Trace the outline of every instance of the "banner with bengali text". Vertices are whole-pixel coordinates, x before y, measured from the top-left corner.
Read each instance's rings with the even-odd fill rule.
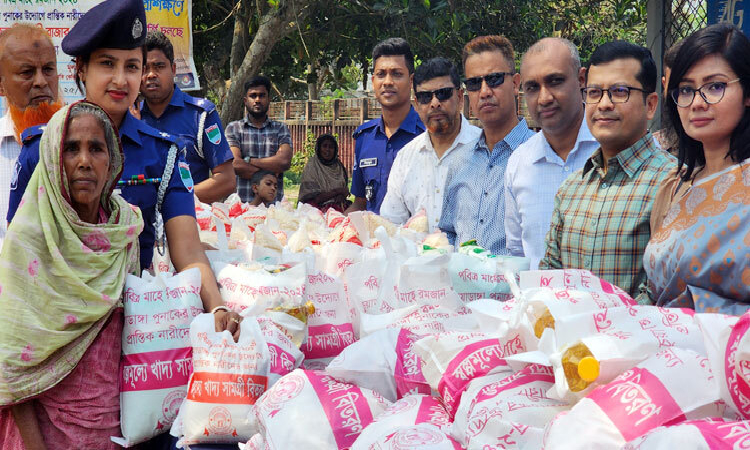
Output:
[[[64,53],[61,48],[62,40],[81,17],[102,0],[0,0],[0,32],[18,23],[29,23],[45,28],[52,39],[57,55],[59,87],[67,103],[80,99],[81,95],[75,84],[74,64],[72,58]],[[170,40],[174,46],[176,70],[175,83],[183,90],[199,90],[200,86],[192,55],[192,0],[143,0],[146,11],[148,30],[161,30]],[[4,113],[5,107],[4,97],[0,97],[0,112]]]

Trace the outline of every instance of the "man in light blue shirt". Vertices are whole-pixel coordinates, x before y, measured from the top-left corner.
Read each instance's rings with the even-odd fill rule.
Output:
[[[512,152],[533,134],[524,120],[518,120],[515,100],[519,88],[520,78],[515,69],[513,45],[504,36],[480,36],[467,43],[463,50],[463,62],[470,107],[482,124],[483,132],[474,148],[453,166],[454,170],[447,175],[439,228],[446,233],[451,244],[456,245],[471,239],[476,239],[478,244],[496,254],[508,254],[505,241],[504,214],[504,176],[507,162]]]
[[[546,250],[545,237],[549,229],[554,205],[554,198],[561,183],[571,174],[582,167],[599,145],[590,132],[584,119],[584,110],[580,90],[585,84],[585,68],[581,68],[578,52],[574,44],[563,38],[544,38],[531,46],[522,59],[521,68],[521,81],[529,113],[542,130],[520,146],[509,159],[505,175],[505,228],[507,249],[511,255],[530,257],[531,270],[536,269]]]

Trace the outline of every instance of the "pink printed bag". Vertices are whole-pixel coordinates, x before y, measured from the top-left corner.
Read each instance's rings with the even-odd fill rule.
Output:
[[[360,449],[365,450],[376,448],[379,441],[401,427],[427,424],[436,428],[439,432],[434,435],[446,435],[450,430],[450,418],[439,400],[428,395],[410,395],[399,400],[390,406],[381,414],[377,416],[375,421],[366,427],[352,446],[352,450]],[[426,443],[438,443],[439,439],[428,439]],[[447,438],[441,440],[449,442]]]
[[[429,423],[421,423],[423,424],[396,427],[388,430],[380,432],[377,436],[369,436],[366,440],[361,438],[353,445],[351,450],[461,450],[461,446],[445,432],[439,428]],[[377,427],[377,423],[370,426]],[[358,443],[363,440],[362,444]]]
[[[258,322],[253,318],[246,318],[240,322],[240,338],[236,343],[229,331],[216,332],[213,314],[202,314],[194,319],[190,327],[190,339],[193,349],[194,370],[188,384],[187,394],[170,434],[181,438],[177,442],[178,448],[197,443],[237,443],[247,441],[256,430],[248,419],[252,406],[267,388],[270,369],[270,354]]]
[[[424,378],[421,367],[422,361],[413,351],[413,343],[420,337],[404,329],[393,328],[379,331],[367,336],[348,347],[325,368],[326,372],[336,379],[375,391],[390,401],[412,394],[430,394],[431,390]]]
[[[544,437],[545,450],[570,449],[619,449],[627,443],[660,426],[674,424],[685,421],[686,415],[699,408],[719,400],[718,385],[709,368],[707,358],[692,351],[679,348],[663,349],[631,369],[624,372],[609,383],[595,389],[573,406],[570,411],[561,413],[549,424]]]
[[[548,397],[546,393],[554,383],[554,376],[551,367],[533,364],[517,372],[500,380],[488,383],[468,398],[466,392],[462,398],[462,410],[466,414],[465,418],[457,419],[454,423],[452,435],[460,439],[460,443],[468,449],[482,449],[502,441],[509,448],[521,448],[534,442],[541,442],[544,427],[560,412],[568,410],[570,406],[565,402]],[[463,407],[463,403],[468,403],[469,407]]]
[[[422,370],[427,381],[433,389],[437,390],[442,398],[448,412],[453,417],[463,394],[472,380],[485,375],[501,373],[513,371],[504,358],[525,351],[520,335],[512,333],[501,338],[483,333],[449,332],[422,338],[415,343],[415,350],[424,362]]]
[[[750,422],[746,421],[734,422],[718,419],[683,422],[677,425],[657,428],[625,445],[622,450],[658,450],[670,448],[685,450],[709,450],[742,449],[750,448]]]
[[[338,382],[324,372],[298,369],[282,378],[258,400],[253,411],[253,417],[263,441],[269,450],[308,449],[349,449],[363,430],[391,404],[375,392],[346,383]],[[253,441],[257,442],[262,440],[253,436]]]
[[[678,347],[691,350],[702,355],[706,354],[703,337],[693,317],[695,312],[688,309],[666,308],[639,305],[626,307],[608,308],[556,319],[553,342],[544,343],[547,333],[540,343],[540,347],[549,353],[549,361],[555,370],[556,382],[553,396],[573,403],[577,398],[581,398],[596,386],[607,383],[626,370],[634,366],[651,355],[664,350]],[[563,362],[567,352],[580,343],[584,344],[598,363],[598,375],[591,385],[577,392],[573,392],[564,372]]]
[[[262,335],[265,340],[269,353],[269,364],[268,387],[272,386],[280,378],[298,368],[302,363],[304,359],[304,355],[296,345],[292,341],[292,336],[285,333],[284,329],[276,324],[271,318],[263,316],[258,316],[253,318],[258,322]]]
[[[201,279],[200,271],[194,268],[173,276],[165,273],[153,278],[144,271],[144,279],[128,275],[123,300],[125,314],[122,341],[123,353],[120,368],[120,401],[122,438],[114,439],[118,444],[128,447],[144,441],[169,430],[186,395],[186,388],[192,369],[192,349],[189,339],[189,326],[194,317],[204,312],[200,297]]]
[[[306,297],[315,307],[315,312],[308,319],[308,337],[302,348],[307,360],[336,357],[348,346],[354,343],[356,339],[349,307],[343,283],[336,277],[327,274],[321,271],[307,276],[306,289]]]

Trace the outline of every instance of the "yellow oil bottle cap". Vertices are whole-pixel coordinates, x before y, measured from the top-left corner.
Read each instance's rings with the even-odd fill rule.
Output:
[[[598,361],[592,357],[588,356],[581,359],[578,365],[578,373],[581,379],[588,382],[593,382],[598,378],[600,369]]]

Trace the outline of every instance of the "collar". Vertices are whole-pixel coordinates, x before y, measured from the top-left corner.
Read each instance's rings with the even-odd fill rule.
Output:
[[[271,120],[268,115],[267,115],[265,120],[261,126],[259,127],[255,126],[250,119],[248,114],[245,114],[245,115],[242,120],[245,125],[260,129],[264,128],[270,124]]]
[[[458,134],[449,148],[443,155],[443,159],[452,151],[460,145],[470,145],[475,143],[477,139],[477,133],[472,130],[479,130],[470,124],[463,114],[461,114],[461,127]],[[419,152],[429,151],[433,153],[435,152],[429,135],[429,131],[425,131],[418,137],[422,137],[422,142],[419,148]]]
[[[5,115],[0,119],[0,140],[10,136],[15,138],[15,132],[12,120],[10,114],[10,109],[8,108]]]
[[[175,83],[174,85],[174,90],[169,102],[167,106],[184,107],[185,103],[184,98],[186,94],[179,89]],[[148,114],[153,117],[155,117],[148,106],[148,103],[144,100],[142,103],[142,114]],[[162,113],[162,117],[165,115]]]
[[[170,106],[185,107],[185,100],[186,94],[178,88],[176,84],[174,84],[174,91],[169,103]]]
[[[128,111],[125,116],[123,122],[119,128],[120,137],[124,136],[128,138],[138,145],[140,146],[142,143],[139,131],[141,127],[142,122],[131,115],[130,111]]]
[[[636,143],[620,152],[614,157],[607,161],[608,166],[612,166],[616,162],[630,178],[634,177],[639,169],[654,153],[657,149],[654,143],[653,135],[648,131],[643,137],[639,139]],[[586,162],[581,175],[584,176],[593,168],[603,168],[603,154],[600,146]]]
[[[548,161],[558,154],[551,148],[551,147],[542,130],[538,134],[541,141],[541,145],[535,146],[531,149],[532,161],[535,163],[547,158]],[[581,149],[583,143],[589,143],[587,142],[598,144],[588,128],[586,119],[584,116],[574,145],[574,146],[567,158],[569,158]]]
[[[503,139],[497,142],[493,148],[493,153],[497,150],[501,150],[500,146],[504,143],[510,148],[511,152],[513,151],[526,141],[526,136],[529,131],[528,125],[525,119],[521,119],[506,135]],[[476,145],[474,150],[479,150],[490,151],[486,141],[485,133],[482,132]]]
[[[400,125],[397,131],[402,130],[413,135],[417,135],[424,132],[425,128],[418,114],[412,105],[409,112]],[[382,114],[377,122],[377,128],[381,133],[385,134],[385,127]]]

